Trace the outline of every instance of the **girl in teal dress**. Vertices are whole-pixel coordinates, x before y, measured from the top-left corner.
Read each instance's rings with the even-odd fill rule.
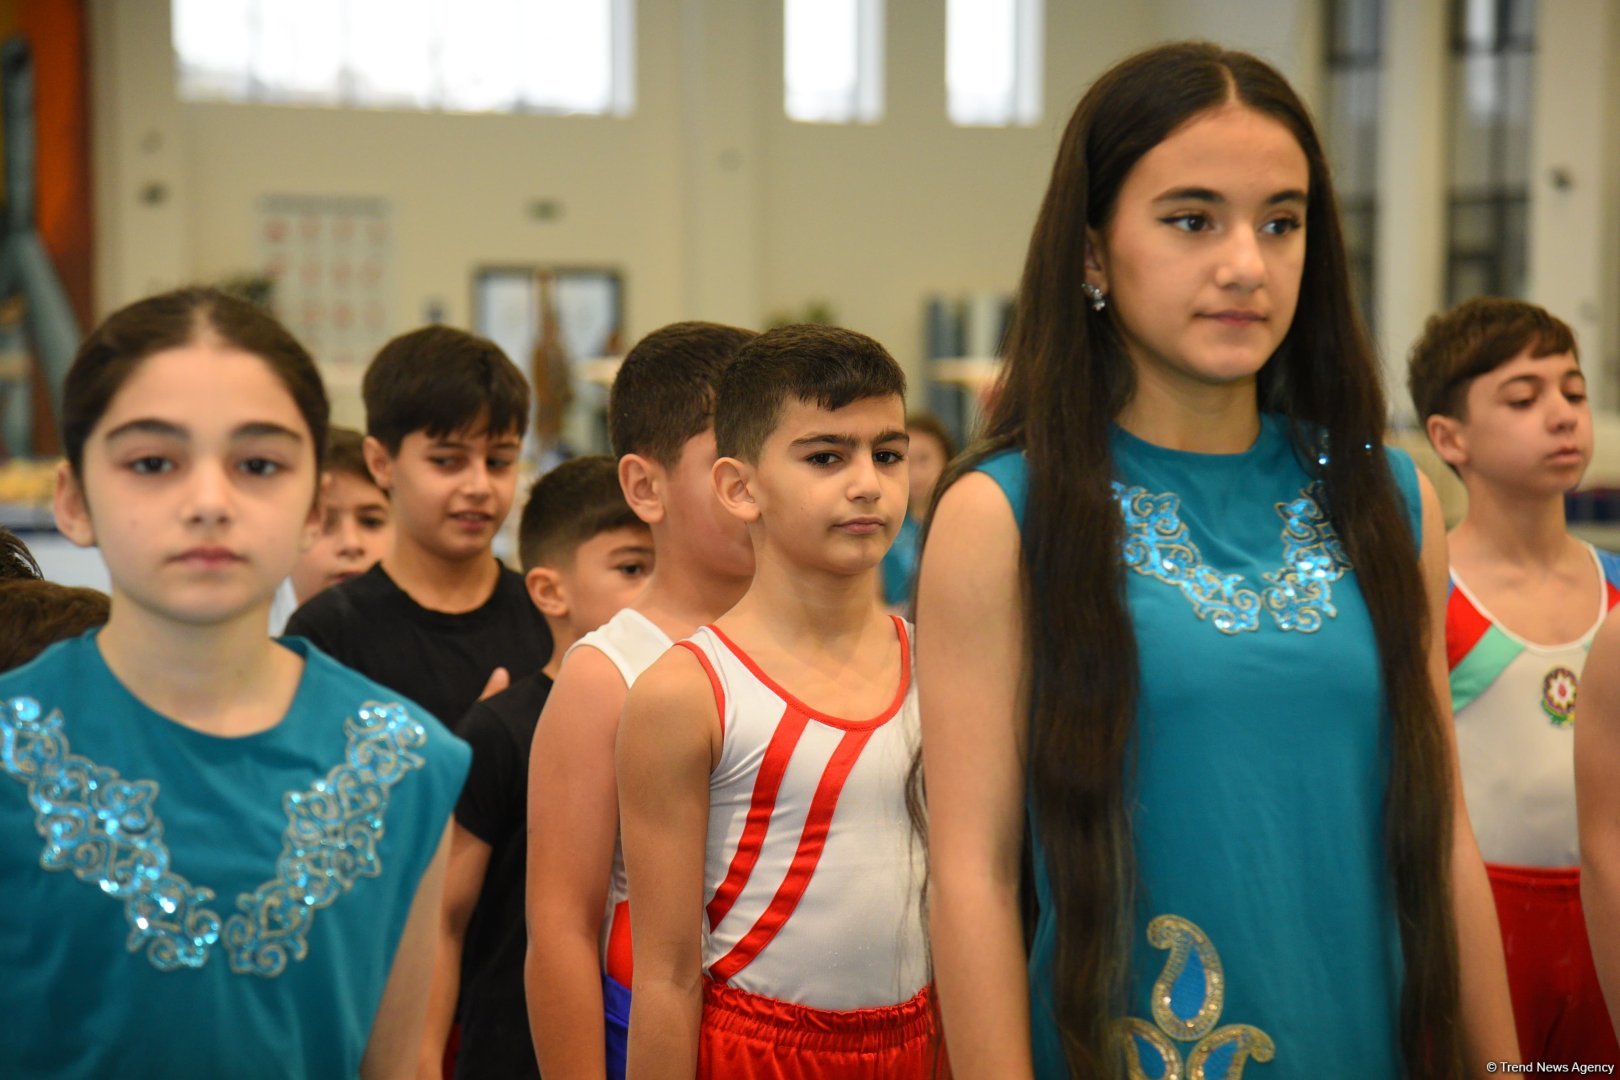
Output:
[[[1150,49],[1105,72],[1078,106],[1066,132],[1029,249],[1004,373],[981,445],[948,473],[924,551],[918,601],[918,667],[929,822],[931,936],[949,1057],[956,1077],[1434,1078],[1486,1074],[1487,1063],[1517,1057],[1492,897],[1456,784],[1440,621],[1446,562],[1437,500],[1405,456],[1381,447],[1386,407],[1377,363],[1354,312],[1329,171],[1307,112],[1279,74],[1254,57],[1199,43]]]
[[[99,544],[112,580],[111,614],[105,628],[61,643],[0,679],[0,891],[13,913],[0,927],[0,1073],[32,1077],[394,1077],[413,1069],[426,1001],[444,862],[444,830],[470,760],[467,748],[415,705],[343,668],[300,639],[270,640],[267,609],[311,525],[329,408],[313,360],[275,321],[248,303],[208,290],[185,290],[142,300],[114,314],[85,341],[67,377],[56,513],[60,530],[79,545]]]

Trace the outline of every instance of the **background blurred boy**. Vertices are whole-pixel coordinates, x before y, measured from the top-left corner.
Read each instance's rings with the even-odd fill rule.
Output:
[[[522,374],[494,343],[455,329],[433,325],[398,337],[383,346],[368,368],[361,388],[367,412],[366,460],[371,475],[389,497],[395,529],[391,548],[369,572],[316,595],[290,618],[285,632],[305,637],[340,662],[414,700],[453,727],[479,697],[505,688],[511,676],[541,669],[553,654],[549,629],[529,598],[522,575],[503,567],[492,554],[493,539],[512,505],[516,483],[516,464],[527,422],[530,395]]]

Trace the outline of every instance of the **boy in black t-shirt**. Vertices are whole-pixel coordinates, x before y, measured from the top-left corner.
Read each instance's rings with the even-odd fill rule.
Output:
[[[390,500],[395,526],[391,548],[369,572],[315,595],[292,615],[285,633],[305,637],[340,662],[411,699],[452,727],[475,701],[508,685],[511,674],[538,671],[552,655],[552,641],[545,620],[529,601],[523,576],[501,566],[490,547],[513,502],[520,445],[527,425],[530,393],[521,373],[494,343],[458,330],[434,325],[397,337],[383,347],[366,371],[362,388],[367,413],[366,464]]]
[[[529,596],[548,624],[557,649],[549,662],[495,695],[472,706],[457,730],[473,747],[473,764],[455,812],[438,952],[422,1053],[423,1073],[431,1073],[442,1058],[453,1013],[462,1030],[456,1077],[539,1077],[524,1002],[523,973],[524,952],[525,811],[531,738],[563,654],[574,641],[602,624],[637,597],[654,563],[651,533],[629,507],[619,485],[616,460],[601,455],[567,461],[535,483],[520,519],[519,546]]]

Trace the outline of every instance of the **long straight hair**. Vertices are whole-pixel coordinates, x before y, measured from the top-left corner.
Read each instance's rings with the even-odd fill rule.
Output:
[[[980,446],[953,465],[939,490],[1000,448],[1021,447],[1030,468],[1022,572],[1028,642],[1025,677],[1031,698],[1027,781],[1058,928],[1052,992],[1060,1041],[1073,1076],[1116,1076],[1120,1065],[1110,1025],[1124,1007],[1136,875],[1127,802],[1140,670],[1119,557],[1124,524],[1111,492],[1110,426],[1134,393],[1134,374],[1111,314],[1087,313],[1081,297],[1087,229],[1105,230],[1126,176],[1143,155],[1201,112],[1235,101],[1284,125],[1297,140],[1309,163],[1305,264],[1294,323],[1258,376],[1258,407],[1290,419],[1300,451],[1325,486],[1327,514],[1356,573],[1374,628],[1392,731],[1392,756],[1383,810],[1387,869],[1397,910],[1405,972],[1400,1004],[1400,1054],[1408,1077],[1447,1078],[1462,1075],[1457,950],[1449,880],[1452,792],[1446,744],[1427,668],[1429,616],[1415,541],[1399,491],[1381,455],[1386,409],[1379,368],[1355,309],[1330,171],[1308,112],[1281,75],[1258,58],[1205,43],[1177,43],[1141,52],[1110,69],[1086,93],[1067,126],[1029,247],[1001,378]]]

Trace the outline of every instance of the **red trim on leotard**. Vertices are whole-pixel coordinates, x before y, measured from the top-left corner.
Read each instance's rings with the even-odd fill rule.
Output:
[[[718,626],[711,624],[707,627],[761,683],[787,703],[791,709],[824,724],[849,731],[875,728],[887,722],[897,714],[905,700],[911,681],[911,653],[904,620],[897,616],[892,616],[901,648],[901,675],[894,699],[884,711],[869,720],[855,721],[833,716],[809,706],[784,689],[758,666],[753,659],[731,640]]]
[[[632,971],[632,954],[631,925],[627,901],[621,901],[615,905],[611,914],[604,960],[604,971],[626,988],[631,985]]]
[[[1606,596],[1605,611],[1613,609],[1620,600],[1620,590],[1613,582],[1605,581],[1606,589]]]
[[[710,976],[724,983],[748,965],[774,938],[790,917],[807,888],[826,843],[832,818],[842,789],[872,733],[872,726],[846,732],[829,760],[816,789],[797,848],[790,866],[770,904],[733,949],[709,967]]]
[[[1448,598],[1445,617],[1445,626],[1448,670],[1454,670],[1490,628],[1490,621],[1468,599],[1460,588],[1453,587]]]
[[[710,683],[716,703],[719,720],[721,737],[724,738],[726,713],[724,689],[717,674],[708,657],[701,647],[689,640],[682,640],[675,644],[689,650],[696,658],[704,670]]]
[[[778,792],[794,750],[807,725],[807,716],[789,707],[778,723],[759,767],[745,824],[726,876],[707,905],[706,910],[710,928],[716,927],[733,905],[746,884],[760,855],[775,808]]]

